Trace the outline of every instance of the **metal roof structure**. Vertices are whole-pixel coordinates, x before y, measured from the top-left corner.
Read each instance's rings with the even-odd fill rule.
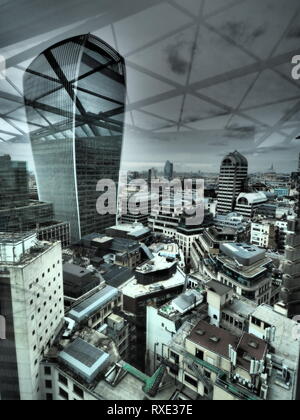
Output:
[[[110,355],[97,348],[90,344],[80,338],[77,338],[67,347],[59,354],[59,359],[64,363],[72,370],[80,375],[84,379],[90,384],[95,378],[103,369],[106,365],[110,358]]]
[[[104,306],[110,301],[114,300],[118,295],[118,289],[110,286],[105,286],[102,290],[98,292],[75,307],[69,312],[68,316],[78,322],[80,322],[92,315]]]
[[[28,132],[36,132],[43,128],[38,123],[27,126],[24,109],[22,78],[25,68],[39,53],[57,42],[75,35],[90,32],[98,36],[116,49],[125,57],[127,66],[128,92],[126,115],[127,132],[125,136],[125,146],[131,142],[132,136],[165,139],[175,138],[188,140],[205,132],[208,144],[213,139],[222,147],[224,139],[245,139],[249,154],[266,155],[268,151],[298,146],[294,139],[299,133],[300,94],[299,83],[291,77],[291,58],[299,53],[299,0],[253,0],[249,3],[244,0],[187,0],[183,2],[176,0],[137,0],[109,2],[105,0],[86,0],[84,6],[79,2],[70,1],[38,3],[31,0],[17,4],[13,1],[1,3],[0,54],[6,58],[6,80],[0,80],[0,152],[10,150],[8,143],[24,144],[19,149],[28,151]],[[54,117],[52,112],[41,104],[40,111],[45,121]]]

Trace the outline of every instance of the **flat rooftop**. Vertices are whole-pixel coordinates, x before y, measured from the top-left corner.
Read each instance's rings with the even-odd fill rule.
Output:
[[[229,314],[233,314],[234,318],[238,318],[242,321],[249,318],[249,316],[253,314],[257,308],[257,304],[254,302],[241,297],[237,298],[233,298],[231,302],[229,303],[223,308],[223,312]]]
[[[232,288],[229,287],[217,281],[213,280],[209,282],[204,286],[207,288],[207,289],[212,291],[220,296],[224,296],[232,292]]]
[[[166,270],[177,264],[177,261],[167,261],[165,257],[163,256],[155,255],[153,259],[149,262],[147,262],[143,264],[136,268],[136,272],[140,273],[147,274],[153,273],[159,271]]]
[[[183,286],[185,282],[185,274],[178,268],[176,272],[170,279],[164,281],[158,282],[154,284],[146,286],[137,283],[136,279],[131,280],[130,282],[123,287],[120,288],[123,294],[134,299],[142,296],[149,295],[156,293],[160,290],[166,290],[171,289],[177,287]]]
[[[97,348],[85,341],[80,338],[77,338],[68,346],[61,352],[59,353],[58,358],[64,363],[73,371],[78,374],[84,379],[88,382],[92,382],[95,378],[101,371],[106,365],[110,358],[110,355]]]
[[[63,266],[63,271],[64,275],[67,274],[68,274],[77,278],[82,278],[93,274],[91,271],[72,263],[65,263]]]
[[[296,369],[298,365],[300,353],[300,341],[295,340],[292,333],[294,328],[298,325],[297,322],[290,319],[278,313],[271,307],[267,305],[261,305],[254,311],[252,315],[259,320],[265,322],[274,327],[276,327],[275,339],[273,345],[276,349],[275,357],[279,360],[283,361],[288,367],[292,369]]]
[[[243,276],[243,277],[251,279],[256,277],[265,272],[267,272],[267,270],[266,266],[271,263],[272,263],[272,259],[267,257],[249,266],[241,266],[236,263],[233,259],[227,256],[223,255],[221,255],[217,256],[217,258],[222,264],[231,270],[238,274]]]
[[[119,295],[118,289],[110,286],[105,286],[103,289],[73,308],[68,314],[68,316],[78,322],[82,321],[86,318],[91,316],[99,310],[109,302],[115,299]]]
[[[249,245],[245,243],[225,243],[220,245],[220,249],[225,255],[234,259],[244,266],[250,265],[260,260],[264,259],[266,251],[253,245]]]

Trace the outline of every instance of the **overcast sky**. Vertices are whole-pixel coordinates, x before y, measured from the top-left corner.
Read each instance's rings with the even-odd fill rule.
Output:
[[[269,169],[273,163],[278,171],[290,172],[296,168],[300,146],[294,139],[300,132],[300,81],[294,81],[291,76],[293,55],[300,54],[300,20],[298,0],[183,0],[158,1],[152,0],[89,0],[85,1],[69,0],[54,1],[38,0],[2,0],[0,4],[0,53],[7,58],[9,82],[0,80],[0,91],[18,95],[22,93],[22,70],[15,67],[21,64],[24,69],[37,54],[58,41],[80,33],[92,32],[113,46],[127,59],[128,97],[122,165],[123,169],[146,169],[150,167],[162,168],[166,160],[174,161],[176,170],[218,171],[222,157],[230,151],[238,150],[248,158],[251,172]],[[20,133],[15,126],[9,131],[9,115],[0,120],[0,140],[0,153],[10,153],[14,159],[28,160],[30,168],[34,168],[27,135],[23,135],[22,143],[10,143],[11,138]],[[10,105],[1,96],[0,111],[3,115]]]

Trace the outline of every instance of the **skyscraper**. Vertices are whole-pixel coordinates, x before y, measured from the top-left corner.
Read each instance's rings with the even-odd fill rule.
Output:
[[[10,155],[0,156],[0,209],[5,209],[19,207],[26,205],[29,198],[29,192],[28,179],[27,166],[26,162],[12,161]]]
[[[164,168],[164,177],[169,181],[173,179],[174,165],[169,161],[167,161]]]
[[[247,180],[248,174],[248,162],[246,158],[238,152],[236,151],[229,154],[223,159],[221,166],[219,180],[218,202],[217,211],[220,214],[227,214],[234,211],[236,204],[237,198],[241,192],[245,192],[245,188]]]
[[[34,122],[40,125],[40,129],[30,134],[31,143],[36,170],[39,200],[53,203],[56,219],[70,221],[72,240],[76,241],[85,235],[95,231],[101,232],[107,227],[115,223],[115,215],[100,216],[96,210],[96,203],[101,193],[96,191],[97,182],[106,178],[118,183],[123,138],[124,118],[124,108],[126,93],[125,66],[123,58],[109,46],[94,36],[88,34],[65,40],[49,48],[36,58],[25,72],[24,81],[24,92],[28,123]]]
[[[39,374],[40,364],[44,354],[54,342],[56,334],[63,324],[64,318],[64,310],[61,246],[58,242],[52,244],[44,242],[37,243],[36,235],[29,234],[21,235],[0,234],[0,315],[5,319],[6,339],[0,341],[0,400],[38,400],[41,391]]]

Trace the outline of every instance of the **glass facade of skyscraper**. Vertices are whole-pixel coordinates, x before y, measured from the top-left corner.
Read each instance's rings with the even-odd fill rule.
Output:
[[[31,143],[36,170],[39,196],[40,200],[53,203],[56,219],[71,222],[72,241],[76,241],[85,235],[94,232],[101,232],[107,227],[115,223],[115,215],[100,216],[96,210],[96,203],[100,193],[96,191],[97,182],[102,179],[110,179],[118,183],[123,138],[126,85],[125,65],[122,57],[109,46],[93,35],[82,35],[61,42],[46,50],[31,63],[24,76],[24,93],[28,123],[38,124],[41,128],[30,134]]]

